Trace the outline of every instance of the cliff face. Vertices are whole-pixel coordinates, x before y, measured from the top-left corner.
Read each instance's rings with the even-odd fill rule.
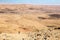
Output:
[[[42,5],[27,5],[23,4],[25,5],[22,4],[20,5],[0,5],[0,40],[60,40],[60,6],[54,6],[50,5],[52,6]]]

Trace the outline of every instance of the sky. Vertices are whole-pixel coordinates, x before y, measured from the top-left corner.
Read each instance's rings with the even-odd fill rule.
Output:
[[[46,5],[44,4],[51,5],[60,5],[60,0],[0,0],[0,4],[41,4]]]

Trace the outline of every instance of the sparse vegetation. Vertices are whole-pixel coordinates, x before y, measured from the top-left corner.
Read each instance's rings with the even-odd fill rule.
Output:
[[[1,9],[0,12],[1,13],[19,13],[15,10],[13,10],[6,8],[5,9]]]
[[[36,8],[29,8],[29,10],[40,10],[42,9]]]
[[[60,27],[56,28],[53,28],[59,30],[60,30]]]
[[[50,17],[55,18],[60,18],[60,14],[53,14],[49,15]]]
[[[53,27],[57,27],[55,26],[48,26],[46,27],[51,27],[52,28]]]
[[[6,13],[4,11],[0,11],[0,13]]]
[[[29,8],[29,10],[36,10],[33,8]]]
[[[38,19],[48,19],[43,17],[42,17],[38,17]]]

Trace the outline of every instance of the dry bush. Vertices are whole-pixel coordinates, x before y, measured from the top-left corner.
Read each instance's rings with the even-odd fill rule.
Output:
[[[56,28],[54,29],[56,30],[60,30],[60,27]]]
[[[38,17],[38,19],[48,19],[43,17],[42,17]]]
[[[34,10],[34,8],[29,8],[30,10]]]
[[[5,11],[0,11],[0,13],[5,13]]]
[[[4,8],[6,9],[1,9],[4,11],[16,11],[14,9]]]
[[[38,8],[29,8],[29,10],[41,10]]]
[[[0,13],[18,13],[16,10],[12,9],[4,8],[6,9],[2,9],[1,8]]]
[[[50,14],[49,16],[53,18],[60,18],[60,14]]]

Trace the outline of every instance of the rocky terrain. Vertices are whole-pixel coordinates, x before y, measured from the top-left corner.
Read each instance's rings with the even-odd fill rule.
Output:
[[[60,6],[53,5],[47,6],[49,5],[32,5],[28,4],[30,5],[21,4],[19,5],[0,5],[0,40],[60,40]]]

